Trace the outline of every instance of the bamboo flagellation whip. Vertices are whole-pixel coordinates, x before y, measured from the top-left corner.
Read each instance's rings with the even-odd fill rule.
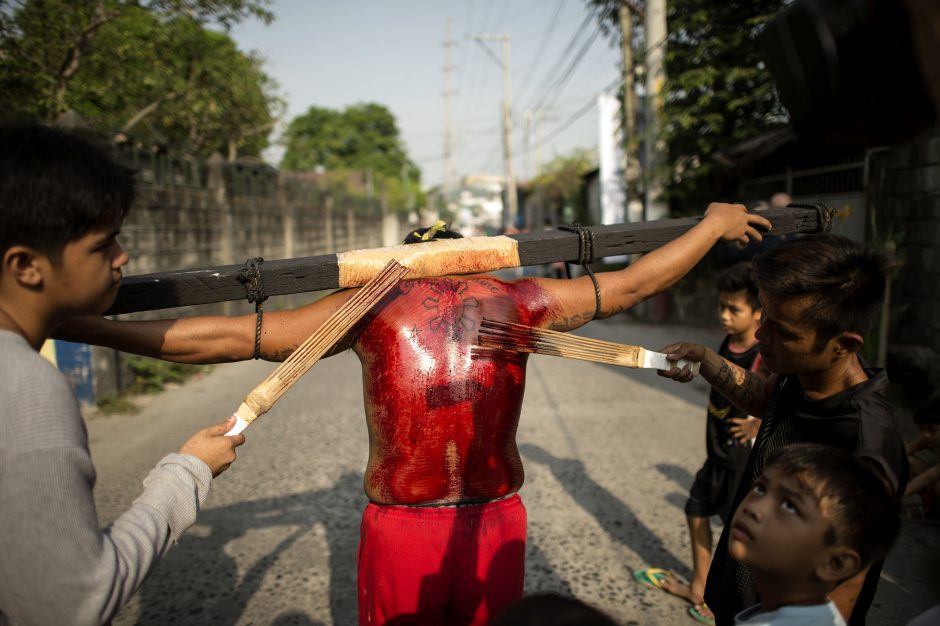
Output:
[[[686,360],[668,361],[665,354],[649,350],[642,347],[615,343],[583,337],[566,333],[484,318],[481,324],[479,340],[481,346],[487,348],[496,348],[520,352],[544,354],[633,368],[646,368],[668,370],[674,367],[681,368],[689,364],[693,374],[698,374],[700,364]]]
[[[250,392],[235,413],[236,425],[225,435],[235,435],[241,432],[258,417],[270,410],[278,399],[295,383],[383,297],[409,272],[408,268],[393,259],[373,278],[335,312],[263,381]]]

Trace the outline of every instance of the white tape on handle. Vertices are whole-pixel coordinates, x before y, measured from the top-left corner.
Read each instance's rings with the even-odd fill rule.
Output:
[[[668,371],[673,367],[680,369],[689,364],[693,375],[698,375],[701,363],[681,359],[677,361],[669,361],[665,354],[648,350],[644,350],[644,357],[642,367]]]
[[[225,436],[232,436],[240,434],[247,427],[249,423],[243,419],[236,413],[234,416],[236,420],[235,424],[229,431],[225,433]]]

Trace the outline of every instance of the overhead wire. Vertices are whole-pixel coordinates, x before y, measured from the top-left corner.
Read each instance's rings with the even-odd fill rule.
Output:
[[[531,71],[524,74],[523,82],[520,86],[518,100],[522,100],[528,86],[531,81],[531,76],[535,75],[535,70],[542,60],[542,54],[547,44],[550,40],[558,23],[561,13],[568,0],[559,0],[547,29],[544,34],[534,58],[535,59]]]
[[[584,41],[576,56],[572,58],[568,65],[550,89],[551,96],[546,92],[545,97],[552,97],[547,101],[540,103],[534,108],[541,108],[549,110],[553,107],[573,76],[578,66],[585,57],[587,53],[597,39],[601,32],[599,26],[595,23],[593,32],[586,41]]]
[[[556,127],[551,130],[542,140],[546,142],[555,137],[568,128],[572,124],[579,119],[596,104],[596,94],[577,111]],[[618,86],[622,82],[622,78],[618,78],[602,90],[602,92],[607,92]]]
[[[563,50],[558,59],[544,76],[540,87],[536,89],[537,96],[531,99],[523,108],[528,109],[536,108],[532,104],[545,100],[552,90],[554,84],[557,80],[556,68],[566,63],[569,57],[574,51],[593,18],[593,13],[588,13],[582,22],[575,30],[573,35]]]

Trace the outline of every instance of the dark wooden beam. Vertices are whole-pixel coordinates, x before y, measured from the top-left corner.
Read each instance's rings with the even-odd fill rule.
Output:
[[[127,276],[122,283],[116,302],[107,315],[246,299],[245,287],[238,280],[241,264]],[[693,227],[702,218],[684,218],[591,227],[595,240],[595,258],[649,252],[676,238]],[[271,296],[339,288],[339,276],[336,254],[300,258],[265,261],[261,271],[265,292]],[[580,253],[578,235],[565,231],[539,231],[509,236],[517,241],[521,265],[534,265],[561,261],[576,262]],[[792,205],[786,208],[773,209],[762,212],[773,224],[772,234],[813,233],[827,231],[831,220],[831,209]]]

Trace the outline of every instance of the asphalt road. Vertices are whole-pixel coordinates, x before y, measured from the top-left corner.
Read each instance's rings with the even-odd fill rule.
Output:
[[[526,592],[553,590],[577,597],[604,610],[624,624],[660,625],[693,624],[680,600],[633,583],[630,572],[643,566],[669,567],[688,577],[692,560],[682,508],[694,474],[704,460],[705,387],[699,380],[685,386],[657,377],[654,372],[622,369],[551,357],[532,356],[518,440],[527,472],[522,493],[529,514]],[[361,486],[367,451],[359,364],[354,354],[346,353],[320,363],[266,415],[249,428],[237,462],[215,482],[199,521],[177,544],[114,624],[251,624],[350,625],[356,623],[355,569],[359,516],[366,501]],[[89,434],[98,476],[96,496],[102,524],[117,517],[139,494],[142,479],[163,454],[175,450],[195,430],[230,415],[247,392],[273,369],[272,363],[252,362],[217,366],[208,374],[155,396],[140,398],[141,413],[131,416],[88,416]],[[888,560],[869,621],[870,625],[900,625],[940,600],[926,579],[927,552],[940,553],[940,526],[906,522],[901,540]],[[676,340],[693,339],[717,346],[720,331],[633,324],[621,320],[592,323],[585,334],[655,348]]]

